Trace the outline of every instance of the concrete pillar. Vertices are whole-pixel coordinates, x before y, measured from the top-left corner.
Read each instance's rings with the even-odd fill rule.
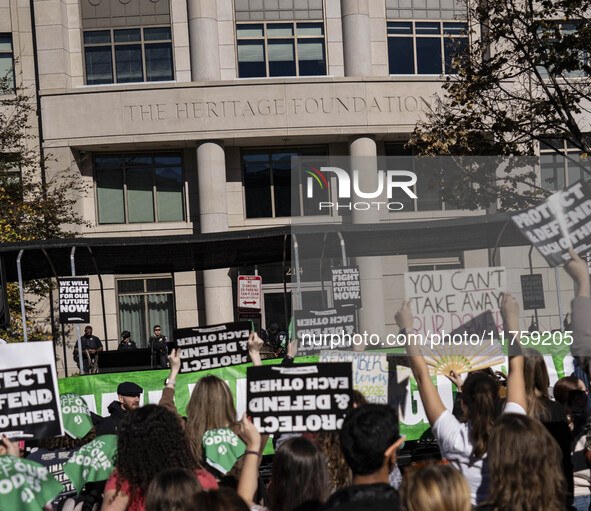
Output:
[[[216,80],[220,80],[220,67],[217,10],[216,4],[216,0],[188,0],[188,12],[189,38],[191,61],[191,77],[193,81]]]
[[[385,340],[386,328],[384,305],[382,257],[358,257],[356,261],[359,267],[362,301],[363,309],[359,311],[359,333],[378,334],[381,340]],[[352,170],[359,170],[359,190],[368,193],[378,190],[377,161],[377,150],[375,141],[371,138],[365,136],[361,136],[350,140],[349,147]],[[376,207],[365,211],[353,210],[353,224],[379,223],[379,211]],[[353,195],[352,200],[367,201],[367,199],[357,198]]]
[[[225,155],[223,145],[217,142],[209,141],[198,144],[197,149],[197,160],[201,233],[228,231],[227,208]],[[206,323],[210,325],[233,321],[233,307],[232,282],[228,274],[228,268],[208,270],[203,272]]]
[[[371,42],[369,8],[369,0],[341,0],[341,9],[343,40],[344,64],[345,76],[367,76],[371,75],[371,67],[372,63],[371,54]]]

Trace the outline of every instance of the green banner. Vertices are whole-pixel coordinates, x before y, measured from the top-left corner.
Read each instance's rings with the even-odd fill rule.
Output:
[[[121,373],[113,373],[70,377],[58,380],[60,393],[75,393],[83,396],[91,409],[100,415],[108,416],[107,407],[112,401],[117,399],[116,390],[119,383],[132,380],[145,390],[142,396],[143,404],[158,403],[169,369]],[[184,416],[193,386],[201,378],[207,375],[215,375],[227,382],[235,397],[238,417],[246,410],[246,369],[250,364],[177,375],[175,401],[178,411]],[[397,368],[397,382],[390,382],[390,387],[398,385],[400,394],[407,397],[401,405],[400,427],[402,434],[406,435],[408,440],[415,440],[421,438],[429,428],[428,421],[418,394],[416,383],[408,368],[400,365]],[[531,345],[544,354],[550,377],[551,387],[559,378],[572,374],[573,362],[567,345],[549,347]],[[438,376],[434,381],[447,408],[452,410],[455,394],[455,388],[445,376]],[[318,363],[318,356],[297,357],[296,363]],[[264,360],[263,364],[279,364],[281,359]],[[402,354],[404,350],[379,350],[379,352]],[[507,371],[506,363],[492,368],[496,370]],[[264,454],[272,452],[268,446]]]

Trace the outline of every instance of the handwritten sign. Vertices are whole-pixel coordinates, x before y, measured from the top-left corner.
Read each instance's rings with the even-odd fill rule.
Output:
[[[501,294],[506,288],[506,273],[503,267],[471,269],[409,272],[405,273],[405,283],[406,297],[410,302],[414,317],[413,330],[427,339],[434,335],[449,334],[462,328],[466,324],[470,324],[470,330],[480,335],[490,336],[491,328],[502,328],[502,319],[500,315]],[[490,314],[485,313],[491,311],[494,324],[491,325]]]
[[[352,365],[353,388],[363,394],[369,402],[380,404],[388,404],[388,382],[389,376],[387,356],[381,353],[354,352],[340,351],[334,350],[330,351],[326,350],[321,352],[319,359],[320,363],[350,362]]]

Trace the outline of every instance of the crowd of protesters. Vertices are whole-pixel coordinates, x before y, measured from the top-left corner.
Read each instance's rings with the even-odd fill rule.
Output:
[[[369,510],[444,511],[495,510],[535,511],[589,510],[591,502],[591,456],[588,387],[591,352],[591,304],[588,264],[571,251],[572,260],[565,269],[575,282],[576,296],[572,303],[573,355],[585,382],[573,375],[558,380],[550,399],[548,373],[542,356],[513,343],[509,348],[509,372],[504,386],[490,369],[473,372],[464,379],[454,373],[449,377],[457,386],[457,406],[448,411],[433,382],[426,362],[417,346],[407,345],[408,360],[440,455],[429,463],[411,464],[400,470],[396,459],[406,439],[400,435],[398,412],[389,405],[370,404],[357,392],[340,431],[275,437],[270,482],[262,479],[260,465],[268,438],[260,434],[246,415],[238,419],[231,390],[224,381],[212,375],[198,379],[183,417],[175,409],[175,386],[181,363],[177,349],[169,355],[170,372],[159,405],[139,406],[140,387],[127,381],[119,386],[118,399],[109,408],[110,414],[79,443],[91,440],[97,432],[117,434],[116,468],[104,484],[61,502],[57,508],[66,510],[139,511],[262,511]],[[230,470],[221,471],[207,464],[204,440],[210,431],[223,429],[239,438],[245,447]],[[502,297],[501,310],[505,331],[519,331],[519,305],[507,292]],[[408,302],[394,316],[402,334],[412,331],[413,316]],[[253,364],[258,365],[263,341],[254,333],[247,344]],[[17,446],[3,437],[0,447],[0,454],[20,456]],[[50,448],[73,447],[54,443]]]

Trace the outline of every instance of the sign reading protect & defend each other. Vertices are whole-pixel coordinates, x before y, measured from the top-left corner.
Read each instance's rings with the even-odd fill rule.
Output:
[[[181,366],[180,373],[186,373],[237,365],[248,362],[248,340],[251,330],[251,323],[246,321],[211,326],[177,329],[173,333],[174,339],[180,350]]]
[[[299,364],[293,367],[273,366],[247,367],[247,413],[252,419],[253,423],[261,433],[296,433],[340,430],[347,411],[352,403],[352,363],[322,363],[318,364]]]

